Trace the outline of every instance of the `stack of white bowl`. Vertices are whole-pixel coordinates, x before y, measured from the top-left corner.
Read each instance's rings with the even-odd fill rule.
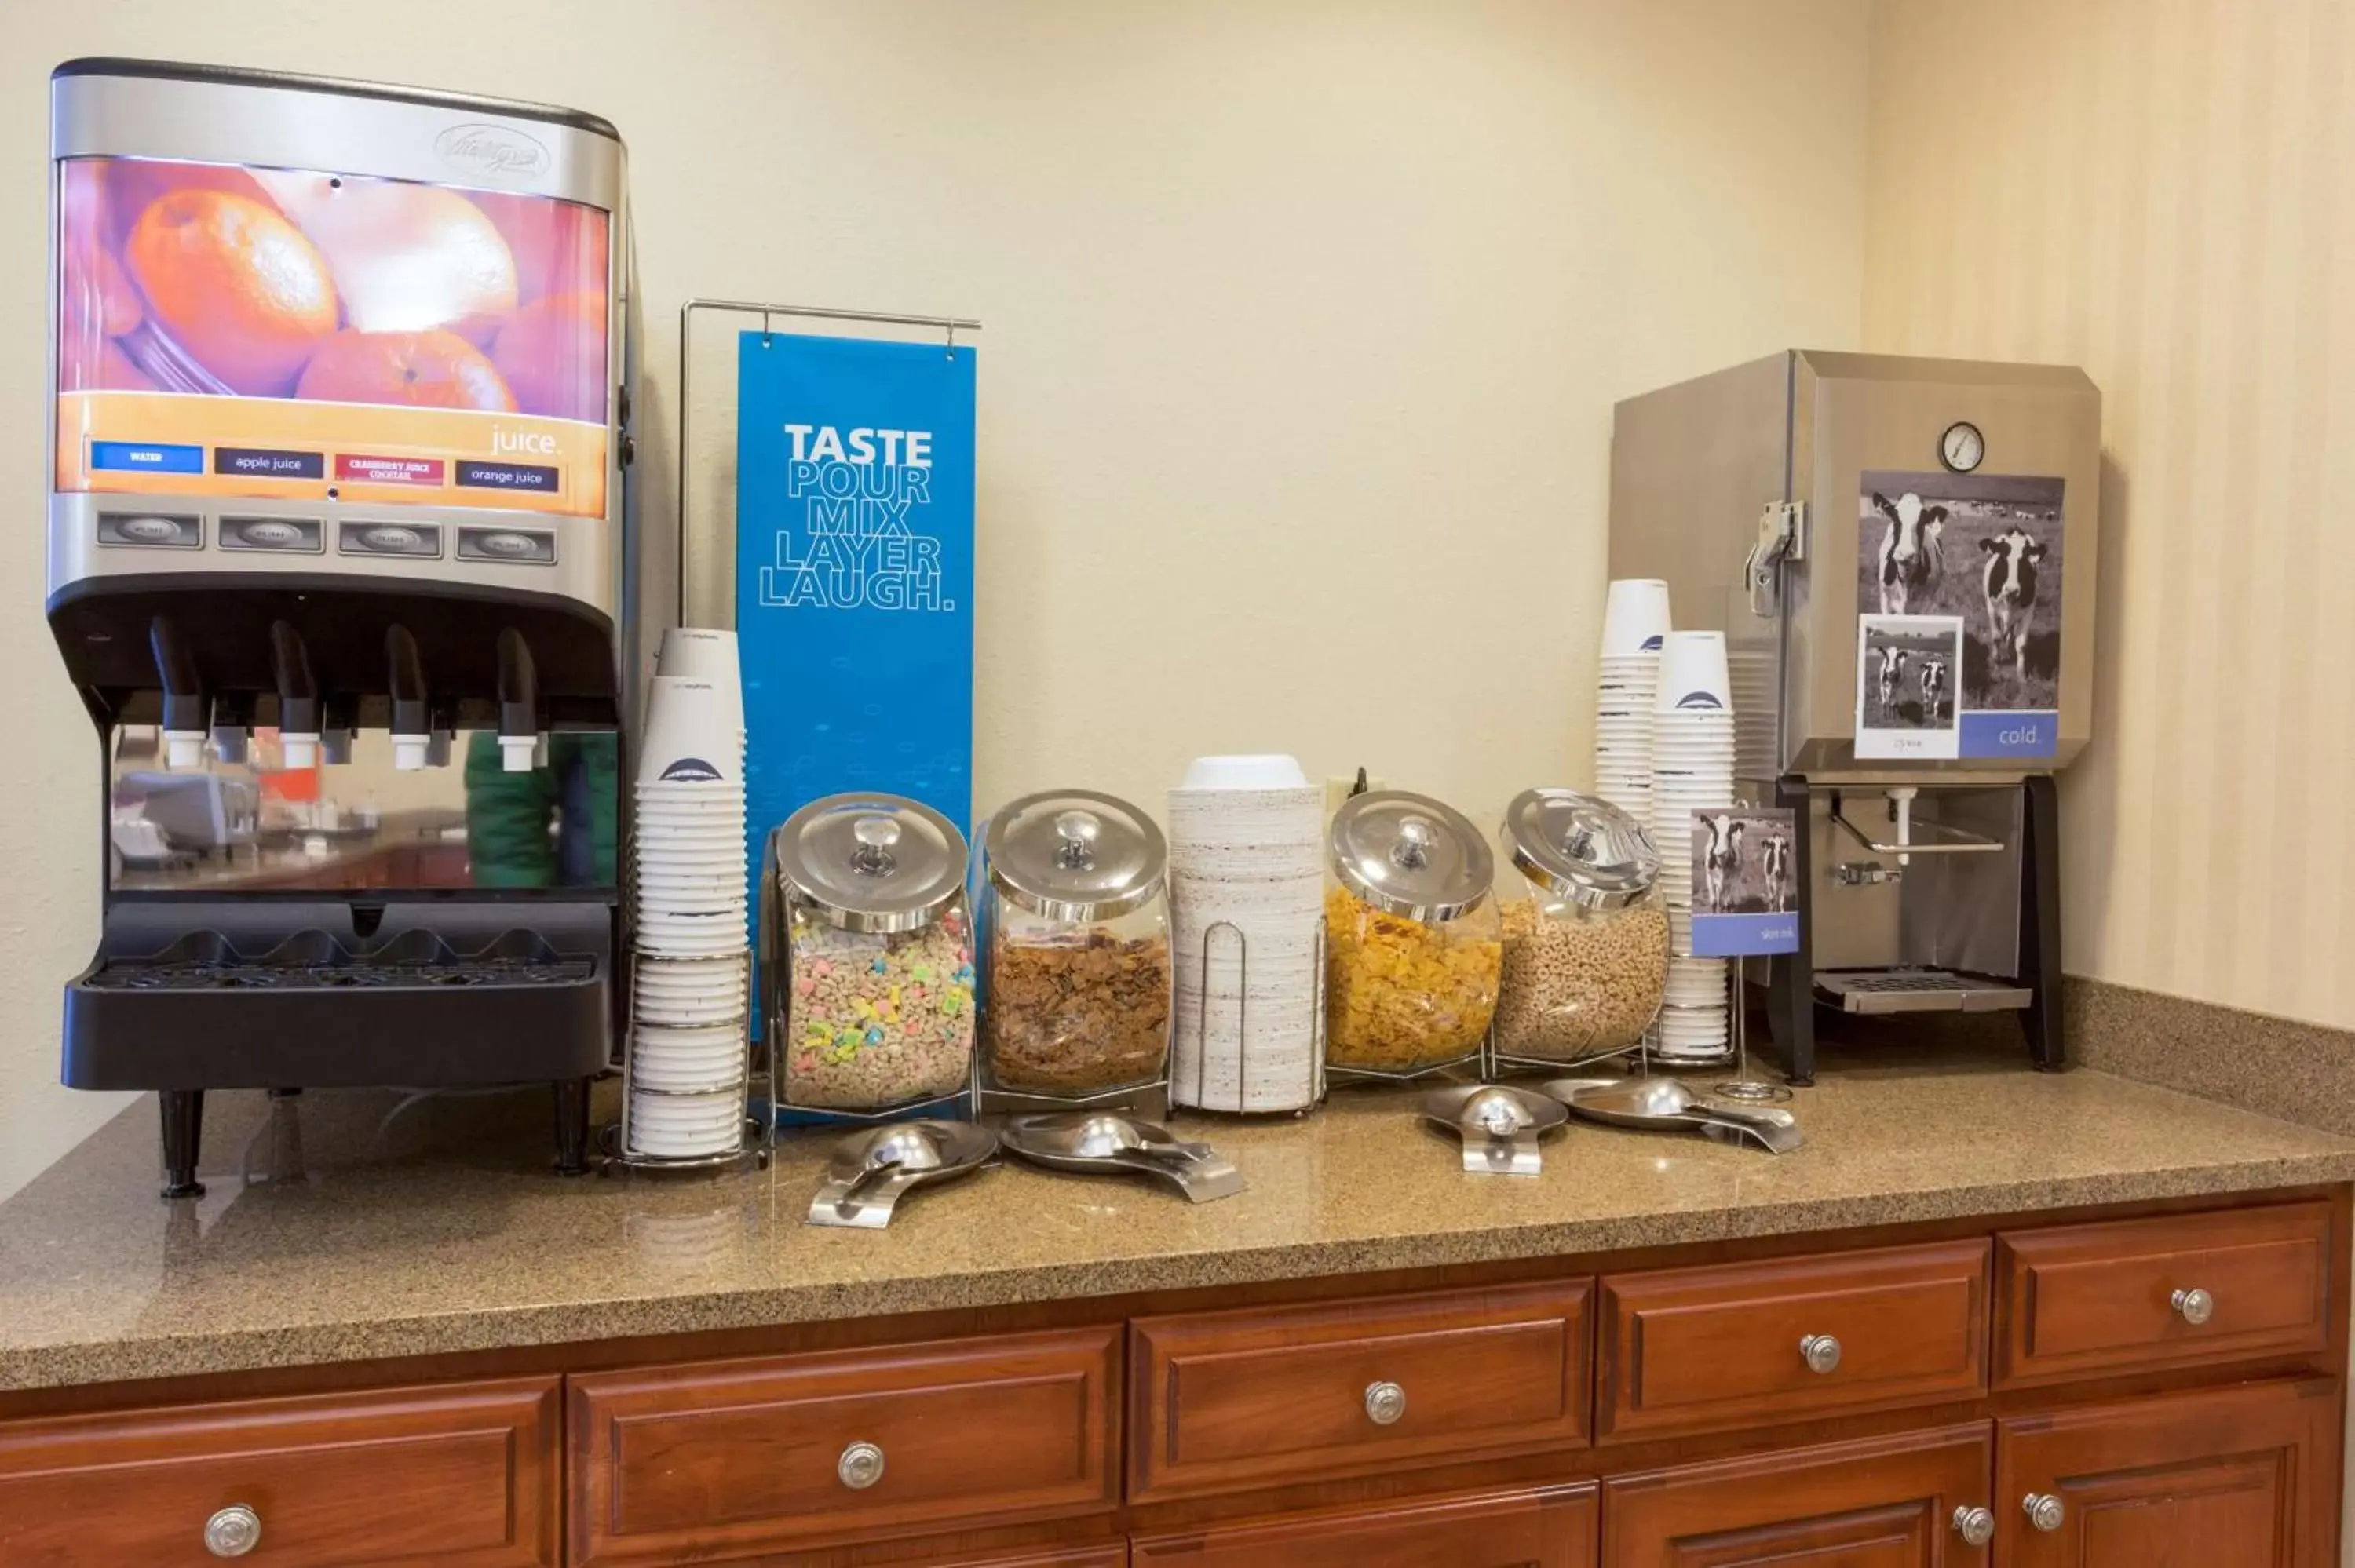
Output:
[[[726,631],[676,628],[666,632],[647,702],[637,775],[631,857],[634,939],[625,1153],[660,1160],[721,1156],[741,1148],[747,1110],[750,1009],[743,712],[735,635]]]
[[[1318,942],[1323,924],[1323,798],[1290,756],[1233,756],[1199,758],[1167,799],[1176,1026],[1171,1074],[1173,1104],[1233,1113],[1296,1111],[1316,1104],[1325,1088],[1319,1023],[1324,994]]]
[[[1660,650],[1670,627],[1668,586],[1659,579],[1616,579],[1610,583],[1603,630],[1595,725],[1595,793],[1645,822],[1650,821],[1656,726],[1654,710],[1659,676]]]
[[[1733,803],[1735,727],[1724,635],[1716,631],[1670,631],[1663,646],[1656,711],[1653,834],[1660,857],[1660,881],[1668,895],[1672,938],[1665,1001],[1657,1026],[1659,1054],[1669,1061],[1705,1061],[1723,1058],[1730,1050],[1729,959],[1692,958],[1693,811],[1723,809]]]

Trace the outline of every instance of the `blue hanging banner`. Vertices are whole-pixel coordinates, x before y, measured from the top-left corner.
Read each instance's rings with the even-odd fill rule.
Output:
[[[740,335],[736,611],[748,730],[747,810],[756,877],[767,831],[817,797],[847,790],[886,790],[923,801],[962,826],[971,823],[975,360],[971,348],[745,331]]]

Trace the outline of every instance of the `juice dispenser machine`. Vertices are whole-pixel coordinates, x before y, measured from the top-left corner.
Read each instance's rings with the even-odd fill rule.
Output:
[[[1777,869],[1797,894],[1798,951],[1768,960],[1768,1016],[1794,1081],[1812,1081],[1818,1009],[1853,1014],[2016,1012],[2038,1067],[2062,1066],[2059,775],[2091,738],[2100,469],[2100,393],[2077,368],[1794,350],[1621,402],[1614,415],[1609,558],[1612,577],[1665,579],[1678,626],[1725,630],[1735,709],[1737,790],[1755,805],[1796,813]]]
[[[132,59],[75,59],[52,76],[53,344],[47,616],[101,741],[107,876],[97,955],[66,988],[62,1078],[70,1087],[159,1091],[167,1197],[194,1195],[205,1090],[552,1084],[560,1170],[588,1168],[588,1085],[608,1064],[613,1028],[623,736],[638,652],[627,428],[632,361],[623,144],[609,122],[562,109],[322,79]]]

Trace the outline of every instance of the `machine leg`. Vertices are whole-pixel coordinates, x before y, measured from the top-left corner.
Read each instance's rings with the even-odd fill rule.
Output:
[[[2057,781],[2051,775],[2038,775],[2025,780],[2019,941],[2025,980],[2031,990],[2031,1001],[2020,1015],[2032,1057],[2040,1071],[2063,1071],[2066,1062],[2062,1023],[2062,991]]]
[[[207,1189],[196,1179],[199,1154],[204,1092],[200,1090],[165,1090],[159,1092],[163,1151],[166,1180],[160,1195],[166,1200],[201,1197]]]
[[[1798,948],[1794,954],[1774,956],[1769,961],[1768,1011],[1771,1034],[1785,1061],[1787,1079],[1793,1086],[1808,1086],[1814,1083],[1815,1026],[1810,904],[1813,884],[1809,788],[1804,779],[1786,777],[1776,780],[1776,805],[1795,810],[1793,875],[1799,895]]]
[[[553,1084],[554,1105],[558,1150],[557,1173],[567,1177],[591,1173],[591,1166],[589,1160],[591,1077],[559,1079]]]

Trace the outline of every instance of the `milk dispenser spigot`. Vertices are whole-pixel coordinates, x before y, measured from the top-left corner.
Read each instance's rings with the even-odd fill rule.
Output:
[[[1764,961],[1769,1017],[1794,1081],[1811,1081],[1818,1013],[2016,1012],[2039,1067],[2062,1066],[2058,777],[2091,737],[2100,471],[2100,393],[2076,368],[1794,350],[1620,402],[1614,418],[1610,576],[1667,580],[1677,626],[1725,629],[1735,701],[1736,790],[1754,804],[1792,809],[1799,951]]]
[[[635,356],[623,144],[611,123],[571,110],[394,87],[152,60],[79,59],[52,74],[52,360],[47,616],[102,747],[108,849],[97,952],[65,989],[62,1080],[70,1087],[159,1093],[167,1197],[195,1194],[207,1089],[552,1085],[559,1170],[588,1169],[588,1087],[612,1057],[631,678],[661,630],[636,621],[637,538],[626,422]]]

